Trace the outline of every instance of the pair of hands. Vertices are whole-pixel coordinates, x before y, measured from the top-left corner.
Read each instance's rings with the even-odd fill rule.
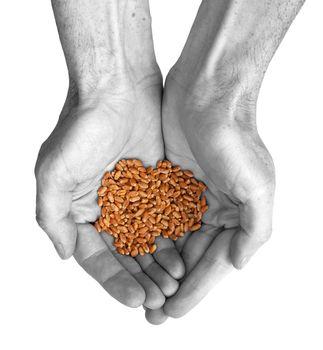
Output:
[[[114,297],[122,303],[131,307],[145,306],[148,321],[161,324],[168,316],[179,317],[185,314],[201,300],[217,281],[236,267],[241,268],[254,253],[270,236],[274,179],[271,159],[257,133],[255,125],[239,123],[226,118],[224,105],[219,104],[203,104],[204,91],[199,90],[200,95],[184,88],[178,80],[175,67],[168,76],[162,98],[162,78],[159,70],[148,74],[138,84],[130,80],[127,71],[121,74],[112,91],[107,91],[80,104],[71,88],[57,126],[41,148],[36,166],[37,190],[37,219],[40,225],[48,234],[62,258],[68,258],[73,254],[78,263]],[[92,224],[101,213],[96,201],[101,178],[105,171],[111,170],[120,158],[140,158],[146,167],[165,157],[174,163],[193,171],[196,177],[204,182],[208,187],[206,194],[209,210],[204,216],[201,230],[193,234],[189,233],[174,243],[158,237],[156,254],[133,258],[117,254],[110,235],[97,233]],[[247,113],[239,110],[235,113]]]
[[[194,307],[220,279],[235,268],[241,269],[271,234],[273,202],[275,179],[273,162],[258,134],[256,124],[256,101],[266,69],[285,33],[303,4],[304,0],[243,1],[203,0],[185,46],[179,59],[168,75],[164,88],[154,53],[148,0],[91,0],[61,0],[52,2],[57,25],[69,72],[70,86],[66,102],[56,127],[41,148],[35,170],[37,181],[37,220],[52,240],[60,256],[67,259],[71,256],[115,298],[129,307],[145,306],[147,321],[156,324],[162,323],[168,316],[180,317]],[[104,172],[112,169],[121,158],[140,158],[146,166],[155,165],[158,160],[166,158],[172,162],[192,171],[208,188],[206,195],[209,209],[203,218],[201,230],[193,234],[189,233],[175,242],[161,238],[157,239],[157,250],[154,254],[133,258],[115,253],[110,235],[97,233],[92,224],[101,213],[97,203],[97,190]]]

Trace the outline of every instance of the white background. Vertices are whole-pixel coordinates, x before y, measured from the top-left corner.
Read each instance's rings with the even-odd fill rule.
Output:
[[[275,56],[266,75],[259,100],[258,111],[259,130],[274,158],[277,171],[277,188],[273,237],[243,271],[234,273],[219,285],[190,313],[182,319],[167,321],[163,326],[152,326],[145,321],[143,309],[129,309],[117,303],[72,260],[60,261],[46,235],[38,227],[34,219],[35,183],[33,169],[39,146],[54,126],[65,98],[67,87],[67,73],[49,1],[0,1],[0,100],[1,124],[0,128],[1,176],[0,187],[1,227],[0,270],[0,349],[30,349],[143,349],[239,349],[312,349],[323,349],[323,236],[321,220],[323,216],[323,168],[322,163],[323,137],[322,88],[323,74],[322,21],[323,3],[319,1],[308,1],[296,19]],[[196,0],[152,0],[152,12],[157,56],[164,75],[178,57],[200,2]]]

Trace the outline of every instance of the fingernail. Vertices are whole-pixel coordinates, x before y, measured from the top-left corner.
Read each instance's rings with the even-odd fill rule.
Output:
[[[57,251],[57,252],[62,259],[66,258],[65,257],[65,250],[62,244],[61,243],[57,243],[55,247]]]
[[[245,267],[250,260],[251,258],[251,256],[247,256],[249,257],[245,257],[241,260],[240,265],[240,267],[241,269]]]

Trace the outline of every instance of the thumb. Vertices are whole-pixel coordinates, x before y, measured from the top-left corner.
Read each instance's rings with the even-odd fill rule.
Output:
[[[57,179],[46,172],[47,173],[42,173],[38,172],[36,175],[37,183],[36,214],[36,219],[41,228],[46,232],[53,243],[59,255],[62,259],[66,259],[72,256],[75,249],[77,234],[77,228],[75,223],[70,214],[70,210],[72,201],[72,195],[70,191],[62,190],[58,183]]]
[[[250,259],[261,246],[270,238],[272,231],[272,220],[273,208],[274,188],[267,188],[256,192],[244,203],[240,204],[240,229],[232,238],[230,249],[231,260],[235,268],[241,269],[248,263]]]

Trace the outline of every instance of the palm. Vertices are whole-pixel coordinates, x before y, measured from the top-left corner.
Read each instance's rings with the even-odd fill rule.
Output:
[[[77,177],[73,194],[72,213],[77,223],[92,222],[98,217],[99,209],[96,203],[97,195],[97,190],[104,172],[112,169],[116,161],[125,158],[140,158],[145,165],[154,165],[158,159],[162,159],[164,151],[160,126],[159,105],[152,99],[144,101],[148,96],[137,97],[139,101],[145,105],[146,111],[134,101],[131,92],[130,96],[121,96],[114,100],[112,104],[106,104],[110,99],[106,97],[106,101],[100,108],[81,116],[72,127],[71,134],[73,134],[72,147],[68,156],[71,162],[71,166]],[[153,86],[150,90],[157,98],[159,91],[159,86]]]
[[[47,141],[43,145],[39,156],[38,163],[50,163],[65,170],[57,174],[61,178],[60,181],[72,189],[72,201],[71,214],[77,223],[93,222],[97,217],[99,208],[96,203],[97,191],[104,172],[111,169],[118,160],[124,158],[141,158],[144,163],[151,165],[163,157],[163,144],[160,126],[160,92],[159,77],[157,76],[146,85],[133,88],[130,83],[117,93],[110,94],[105,92],[104,98],[96,102],[93,107],[89,102],[87,106],[73,106],[60,118],[59,122]]]

